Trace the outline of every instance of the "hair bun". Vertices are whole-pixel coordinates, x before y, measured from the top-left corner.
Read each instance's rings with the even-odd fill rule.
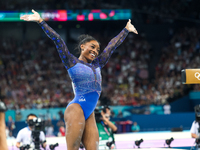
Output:
[[[78,37],[78,41],[80,42],[86,38],[90,36],[86,34],[83,34]]]

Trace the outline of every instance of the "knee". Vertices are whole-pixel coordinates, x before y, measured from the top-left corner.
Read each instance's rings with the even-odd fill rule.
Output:
[[[71,145],[70,143],[71,147],[70,149],[75,150],[79,150],[80,146],[80,141],[78,140],[73,143]]]
[[[78,150],[80,146],[80,142],[78,145],[78,143],[74,143],[73,145],[73,149],[76,150],[77,149]]]

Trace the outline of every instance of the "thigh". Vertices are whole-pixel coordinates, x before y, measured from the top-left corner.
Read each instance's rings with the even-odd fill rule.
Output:
[[[82,141],[86,149],[87,150],[98,150],[99,146],[99,136],[97,127],[95,119],[94,112],[93,112],[85,122],[85,128],[83,134]]]
[[[82,108],[81,107],[79,104],[74,103],[70,105],[69,105],[65,111],[64,116],[66,128],[66,135],[67,149],[70,150],[78,150],[79,148],[83,133],[85,126],[85,119]]]
[[[8,148],[6,139],[6,135],[5,128],[6,130],[5,119],[5,114],[2,112],[0,112],[0,144],[1,150],[8,150]]]

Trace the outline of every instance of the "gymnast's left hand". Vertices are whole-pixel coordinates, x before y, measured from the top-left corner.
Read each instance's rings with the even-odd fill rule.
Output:
[[[39,13],[32,9],[33,14],[29,15],[24,15],[19,18],[22,20],[28,21],[41,22],[42,20],[42,19],[39,14]]]
[[[132,32],[136,34],[138,34],[137,30],[135,28],[131,23],[131,22],[130,18],[129,21],[127,23],[125,28],[130,32]]]

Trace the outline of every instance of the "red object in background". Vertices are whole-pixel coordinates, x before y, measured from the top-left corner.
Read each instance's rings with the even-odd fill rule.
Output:
[[[93,13],[100,13],[102,11],[99,9],[94,9],[90,11]]]
[[[59,14],[59,18],[56,19],[59,21],[67,21],[67,11],[65,10],[58,10],[57,14],[58,13]]]
[[[109,13],[109,17],[113,17],[115,15],[115,11],[114,10]]]
[[[120,129],[122,130],[120,131],[118,131],[123,133],[130,132],[130,129],[133,123],[131,120],[126,120],[128,121],[120,121],[115,124],[118,124]]]
[[[93,13],[89,13],[88,18],[89,21],[93,21],[94,20]]]
[[[107,15],[104,13],[100,13],[100,19],[107,19]]]
[[[116,64],[116,70],[119,71],[121,70],[121,68],[120,64]]]
[[[59,131],[61,134],[61,136],[65,136],[65,129],[62,125],[59,129]]]
[[[78,15],[77,16],[77,21],[84,21],[85,20],[85,16],[82,14]]]

